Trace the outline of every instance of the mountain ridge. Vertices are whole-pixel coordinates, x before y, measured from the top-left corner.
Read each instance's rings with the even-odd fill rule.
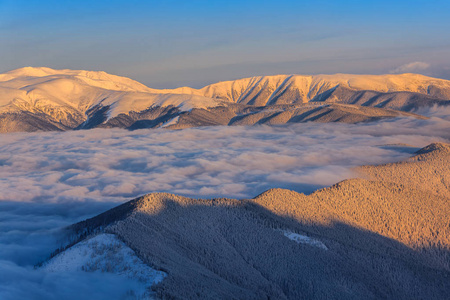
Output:
[[[339,122],[343,121],[352,123],[369,121],[402,115],[402,112],[411,112],[422,106],[445,105],[450,104],[450,81],[428,77],[416,74],[384,75],[352,75],[346,74],[324,75],[287,75],[259,76],[215,83],[199,89],[186,87],[159,90],[150,88],[129,78],[113,75],[100,71],[68,70],[55,70],[43,67],[39,68],[26,67],[0,74],[0,132],[47,130],[87,129],[97,127],[156,128],[179,116],[181,117],[167,128],[181,128],[210,125],[253,125],[253,114],[262,113],[256,122],[260,124],[277,116],[272,113],[274,109],[286,112],[303,105],[303,110],[293,114],[285,114],[275,119],[285,122]],[[337,117],[307,119],[294,117],[307,112],[313,115],[318,105],[327,105]],[[343,111],[341,104],[355,106],[352,111]],[[329,115],[329,110],[323,110],[318,115]],[[362,106],[366,109],[365,114],[357,110]],[[171,114],[165,114],[167,108],[172,108]],[[394,114],[388,110],[400,111]],[[237,117],[241,122],[235,123]],[[312,106],[308,112],[304,110]]]
[[[284,189],[271,189],[251,199],[194,199],[166,193],[151,193],[125,203],[90,219],[75,224],[68,228],[76,236],[84,238],[103,232],[114,234],[136,252],[141,259],[153,268],[164,270],[169,276],[153,289],[160,298],[206,299],[217,298],[257,299],[275,298],[280,299],[333,299],[441,299],[448,293],[450,273],[450,248],[448,215],[450,211],[449,185],[450,145],[439,143],[423,148],[414,156],[402,162],[360,168],[361,175],[369,177],[345,180],[308,195]],[[399,183],[412,172],[421,172],[427,176],[415,179],[423,185],[407,181]],[[436,190],[426,183],[439,182],[444,189]],[[303,242],[295,242],[288,237],[296,234]],[[390,176],[393,170],[399,171],[398,178]]]

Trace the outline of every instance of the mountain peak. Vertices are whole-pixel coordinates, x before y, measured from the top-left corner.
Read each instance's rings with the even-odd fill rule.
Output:
[[[421,149],[416,152],[418,155],[430,153],[434,152],[441,153],[449,153],[450,151],[450,144],[446,143],[432,143]]]

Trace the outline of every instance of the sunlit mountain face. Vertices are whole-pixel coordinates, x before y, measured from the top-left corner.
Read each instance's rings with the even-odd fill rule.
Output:
[[[307,76],[301,75],[286,75],[255,77],[213,84],[200,89],[184,87],[171,90],[159,90],[150,88],[130,79],[99,72],[64,70],[55,70],[47,68],[21,68],[0,75],[1,108],[0,112],[1,132],[28,131],[59,131],[63,130],[118,127],[130,129],[151,128],[162,128],[179,129],[193,127],[217,125],[251,125],[260,124],[277,125],[289,123],[319,122],[324,123],[331,122],[354,123],[374,121],[387,118],[406,117],[421,118],[425,117],[413,113],[422,108],[449,105],[450,82],[415,74],[389,75],[348,75],[344,74]]]

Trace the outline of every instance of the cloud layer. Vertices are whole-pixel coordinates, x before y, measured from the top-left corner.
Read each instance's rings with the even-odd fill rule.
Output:
[[[394,161],[407,157],[407,153],[379,146],[384,144],[407,143],[419,148],[431,142],[445,138],[449,123],[443,119],[430,120],[400,119],[395,121],[358,125],[332,124],[307,124],[279,127],[214,127],[178,131],[156,130],[140,130],[131,132],[122,130],[105,130],[75,131],[60,133],[21,133],[3,135],[0,144],[0,201],[25,201],[53,203],[71,201],[123,201],[142,194],[153,192],[170,192],[188,196],[211,197],[223,196],[240,198],[253,196],[269,188],[282,186],[300,191],[311,191],[303,185],[314,187],[327,186],[353,175],[351,167],[364,164],[373,164]]]
[[[76,291],[88,295],[95,292],[101,298],[122,296],[132,284],[118,284],[118,278],[96,274],[70,274],[59,276],[32,269],[33,265],[46,257],[61,244],[59,229],[72,223],[93,216],[119,203],[149,192],[168,192],[195,197],[253,197],[269,188],[280,187],[306,192],[355,176],[352,167],[365,164],[375,164],[396,161],[409,157],[415,150],[432,142],[450,140],[450,120],[444,118],[450,114],[450,109],[435,108],[422,111],[430,116],[429,120],[403,118],[382,122],[352,125],[342,124],[303,124],[275,127],[260,126],[250,127],[210,127],[177,131],[159,130],[141,130],[133,131],[100,129],[59,133],[18,133],[1,135],[0,144],[0,299],[47,299],[70,298],[69,293]]]

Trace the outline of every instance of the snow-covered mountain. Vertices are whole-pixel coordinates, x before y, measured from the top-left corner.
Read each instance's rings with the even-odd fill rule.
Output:
[[[313,76],[301,75],[289,75],[261,76],[217,83],[210,85],[198,90],[185,87],[173,90],[163,90],[172,93],[191,93],[197,95],[226,100],[231,102],[261,106],[265,105],[301,103],[324,100],[327,95],[339,88],[351,91],[370,91],[382,93],[408,92],[421,94],[440,99],[450,99],[450,81],[433,78],[417,74],[381,75],[362,75],[336,74],[334,75],[317,75]]]
[[[152,107],[164,107],[171,106],[176,107],[180,111],[211,106],[216,106],[218,101],[195,95],[161,93],[130,79],[99,72],[64,70],[55,70],[47,68],[22,68],[0,75],[0,131],[6,132],[10,131],[63,130],[76,128],[90,118],[90,112],[106,107],[105,115],[107,119],[115,117],[120,114],[126,114],[132,111],[139,112]]]
[[[165,126],[172,128],[180,128],[209,125],[227,125],[265,123],[273,124],[310,121],[329,122],[336,121],[352,123],[402,115],[398,111],[412,111],[420,106],[445,105],[450,104],[450,81],[432,78],[415,74],[387,75],[348,75],[344,74],[311,76],[295,75],[283,75],[255,77],[216,83],[200,89],[185,87],[166,90],[153,89],[131,79],[100,72],[77,70],[55,70],[48,68],[37,68],[27,67],[0,74],[0,132],[48,130],[64,130],[100,127],[149,128]],[[362,111],[359,106],[368,107]]]
[[[449,265],[450,230],[448,226],[450,169],[450,144],[434,143],[418,151],[416,155],[403,162],[358,168],[361,178],[349,179],[307,195],[284,189],[271,189],[252,199],[194,199],[166,193],[151,193],[122,204],[95,217],[77,223],[67,228],[68,236],[74,238],[72,245],[45,263],[43,268],[50,271],[78,270],[93,271],[103,270],[142,280],[145,285],[153,285],[154,292],[162,299],[414,299],[445,299],[450,288]]]

